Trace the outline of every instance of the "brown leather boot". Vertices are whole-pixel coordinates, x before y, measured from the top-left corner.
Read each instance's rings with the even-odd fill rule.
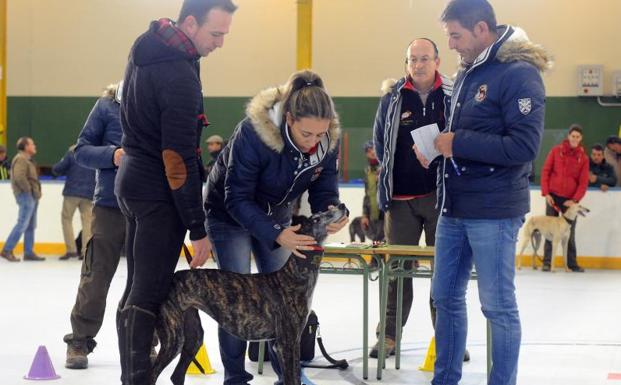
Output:
[[[21,261],[17,258],[15,256],[12,251],[4,251],[4,250],[0,252],[0,257],[4,258],[10,262],[18,262]]]
[[[395,355],[396,343],[393,339],[389,337],[385,337],[384,343],[385,347],[385,352],[386,356],[390,356]],[[369,355],[369,357],[374,358],[378,358],[379,352],[379,342],[378,340],[374,346],[373,346]]]
[[[63,339],[67,344],[67,351],[65,367],[69,369],[86,369],[88,366],[88,360],[87,355],[92,352],[97,343],[92,338],[80,339],[73,338],[73,334],[68,334]]]

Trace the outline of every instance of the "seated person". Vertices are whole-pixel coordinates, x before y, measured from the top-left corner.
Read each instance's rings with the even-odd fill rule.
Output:
[[[595,144],[591,150],[589,170],[589,187],[598,187],[603,191],[607,191],[609,187],[615,187],[617,180],[613,166],[607,163],[604,157],[604,150],[603,146],[599,144]]]

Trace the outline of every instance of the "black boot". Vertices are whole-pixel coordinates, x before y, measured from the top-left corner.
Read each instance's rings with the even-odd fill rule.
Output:
[[[150,355],[156,318],[155,314],[149,311],[136,306],[127,306],[120,313],[119,335],[121,363],[122,373],[121,377],[123,385],[151,385],[152,369]]]

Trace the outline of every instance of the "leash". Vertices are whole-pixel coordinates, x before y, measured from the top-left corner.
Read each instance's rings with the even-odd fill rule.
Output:
[[[204,368],[202,366],[195,357],[194,359],[193,357],[192,361],[201,373],[202,374],[206,374],[206,372]]]
[[[186,259],[188,264],[190,264],[193,258],[190,252],[188,247],[187,247],[185,243],[183,243],[182,248]]]
[[[327,352],[324,346],[320,332],[319,327],[317,327],[317,335],[316,339],[323,357],[331,364],[329,365],[323,365],[313,364],[309,362],[302,362],[301,365],[302,367],[311,368],[317,368],[326,369],[337,368],[342,370],[347,369],[349,365],[346,359],[337,360],[331,357]]]

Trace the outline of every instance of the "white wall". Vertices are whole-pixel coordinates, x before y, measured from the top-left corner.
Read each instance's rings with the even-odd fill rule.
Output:
[[[621,190],[617,189],[606,193],[591,189],[581,203],[591,210],[586,218],[580,217],[577,227],[576,242],[579,256],[594,257],[612,257],[621,258],[621,243],[619,239],[621,232]],[[43,193],[38,212],[38,224],[36,232],[36,241],[47,243],[63,243],[60,215],[62,203],[63,182],[44,182],[42,187]],[[0,242],[4,242],[16,220],[17,214],[17,207],[11,190],[10,183],[0,181]],[[363,188],[358,186],[342,186],[340,190],[342,200],[349,209],[351,218],[361,215],[362,211]],[[531,194],[531,212],[540,215],[545,214],[545,204],[539,189],[532,189]],[[349,242],[348,230],[344,228],[341,232],[330,237],[326,242]],[[74,219],[75,229],[79,228],[78,214]],[[308,208],[303,206],[302,213],[307,213]]]

